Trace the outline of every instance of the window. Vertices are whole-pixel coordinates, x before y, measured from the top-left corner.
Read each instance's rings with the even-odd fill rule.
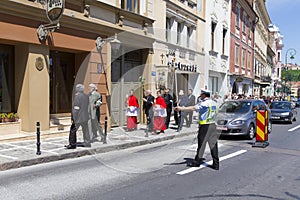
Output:
[[[242,49],[242,66],[244,69],[246,62],[246,50],[244,49]]]
[[[235,65],[239,65],[239,47],[237,44],[235,47]]]
[[[191,27],[187,27],[187,48],[191,47],[190,46],[190,42],[192,34],[192,30],[193,31]]]
[[[214,94],[219,91],[218,84],[218,77],[216,77],[210,76],[209,79],[209,87],[211,90],[212,94]]]
[[[281,54],[282,53],[278,52],[277,57],[277,61],[280,62],[281,60]]]
[[[215,35],[214,32],[215,34],[215,29],[217,24],[215,22],[211,22],[211,50],[214,50],[214,39]]]
[[[178,22],[177,27],[177,44],[180,45],[181,43],[181,36],[182,28],[182,24]]]
[[[139,13],[139,0],[121,0],[121,5],[122,9],[124,9],[128,11],[134,12],[135,13]]]
[[[171,41],[171,19],[170,18],[166,18],[166,41],[169,42]]]
[[[240,8],[237,4],[236,6],[236,27],[239,28],[240,18]]]
[[[225,55],[225,51],[226,39],[225,41],[226,37],[227,29],[223,28],[223,32],[222,43],[222,54]]]
[[[243,14],[243,16],[242,20],[243,24],[242,29],[243,33],[246,33],[246,14]]]
[[[248,61],[247,68],[249,69],[253,68],[251,66],[251,52],[248,52]]]
[[[252,24],[251,20],[249,18],[248,25],[248,38],[251,39],[251,36]]]

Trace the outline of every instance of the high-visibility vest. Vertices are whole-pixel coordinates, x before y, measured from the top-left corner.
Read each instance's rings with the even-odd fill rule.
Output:
[[[207,99],[201,103],[202,108],[200,109],[199,124],[202,125],[207,124],[211,124],[215,123],[215,118],[217,110],[217,108],[216,104],[213,100],[209,99]]]

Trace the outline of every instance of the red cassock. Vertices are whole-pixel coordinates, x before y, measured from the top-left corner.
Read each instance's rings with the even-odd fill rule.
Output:
[[[127,129],[130,130],[137,129],[137,120],[138,110],[139,106],[137,98],[133,95],[128,97],[128,102],[127,119]]]
[[[156,100],[155,108],[154,121],[154,126],[153,130],[155,131],[158,130],[162,131],[166,130],[165,118],[166,116],[166,105],[165,100],[161,97],[157,97]]]

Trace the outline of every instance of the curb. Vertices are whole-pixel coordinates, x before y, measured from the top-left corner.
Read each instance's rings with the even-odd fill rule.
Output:
[[[168,135],[157,138],[154,138],[136,141],[118,144],[108,144],[104,146],[87,149],[83,149],[75,152],[67,152],[60,155],[53,155],[36,158],[23,160],[13,161],[5,163],[0,164],[0,171],[4,171],[6,170],[24,167],[29,166],[56,161],[67,159],[76,158],[89,155],[93,155],[112,151],[125,149],[144,145],[149,144],[170,140],[177,138],[189,136],[195,134],[195,130],[194,132],[189,132],[181,133],[174,135]]]

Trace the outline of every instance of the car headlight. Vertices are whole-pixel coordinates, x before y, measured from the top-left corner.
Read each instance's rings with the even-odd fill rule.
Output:
[[[234,120],[236,121],[232,121],[231,124],[234,125],[242,125],[244,122],[244,120]]]
[[[285,112],[280,114],[283,116],[287,116],[291,113],[287,112]]]

